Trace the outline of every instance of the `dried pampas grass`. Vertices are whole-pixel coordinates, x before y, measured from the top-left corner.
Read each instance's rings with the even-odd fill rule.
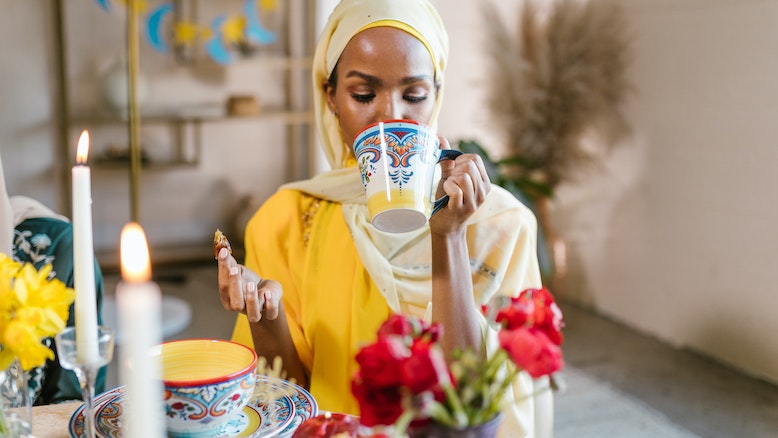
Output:
[[[529,193],[530,196],[548,195],[559,183],[571,181],[600,160],[630,130],[623,111],[623,105],[630,89],[626,76],[629,54],[627,27],[621,9],[616,1],[600,0],[556,0],[551,4],[547,1],[526,0],[520,11],[518,35],[513,35],[503,23],[492,5],[487,4],[484,9],[488,32],[491,88],[487,98],[493,119],[505,133],[511,157],[500,161],[512,163],[513,178],[533,179],[549,188],[549,193]],[[543,15],[537,6],[541,4],[552,9]],[[583,140],[593,135],[598,141],[586,144]]]

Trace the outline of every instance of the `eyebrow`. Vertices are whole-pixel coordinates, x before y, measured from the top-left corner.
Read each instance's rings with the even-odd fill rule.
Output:
[[[374,85],[378,85],[382,83],[381,79],[375,76],[363,73],[358,71],[353,70],[346,73],[345,77],[348,78],[353,77],[357,77],[362,79],[369,84]],[[404,85],[420,82],[426,81],[433,82],[432,78],[428,75],[424,74],[424,75],[411,76],[403,78],[400,83]]]

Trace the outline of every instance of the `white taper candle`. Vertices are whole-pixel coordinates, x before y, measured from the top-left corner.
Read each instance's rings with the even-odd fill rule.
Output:
[[[74,286],[76,294],[75,303],[75,320],[77,353],[79,362],[83,364],[95,363],[99,360],[96,295],[92,222],[91,171],[87,164],[87,160],[89,144],[89,136],[87,131],[83,131],[78,141],[76,165],[72,169],[72,199]]]
[[[122,231],[120,247],[122,280],[117,286],[116,292],[121,340],[119,347],[121,364],[120,379],[126,383],[127,402],[122,417],[123,436],[129,438],[160,438],[165,436],[163,401],[163,386],[161,378],[161,368],[158,355],[150,354],[153,347],[161,343],[161,291],[157,284],[151,281],[151,272],[148,248],[144,232],[138,223],[128,223]]]

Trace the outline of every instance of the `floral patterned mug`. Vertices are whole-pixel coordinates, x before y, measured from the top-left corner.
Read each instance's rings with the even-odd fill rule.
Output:
[[[398,119],[382,121],[368,126],[358,133],[353,144],[354,151],[365,189],[368,208],[372,224],[378,229],[385,232],[400,233],[412,231],[424,225],[430,217],[448,202],[448,195],[435,200],[437,163],[446,159],[454,159],[463,153],[455,150],[441,150],[435,130],[425,124],[411,120]]]

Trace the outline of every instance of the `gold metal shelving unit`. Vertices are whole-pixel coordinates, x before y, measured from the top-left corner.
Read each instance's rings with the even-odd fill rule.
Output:
[[[316,0],[288,0],[287,20],[282,38],[286,38],[284,56],[272,55],[261,59],[265,68],[280,68],[286,70],[285,107],[262,109],[258,115],[219,115],[209,116],[170,114],[140,114],[137,107],[136,85],[140,66],[139,51],[139,0],[128,0],[126,18],[128,73],[128,118],[124,119],[104,113],[73,114],[70,110],[70,97],[68,92],[67,37],[64,13],[66,0],[54,0],[54,25],[56,44],[56,66],[58,81],[58,114],[59,162],[61,166],[61,211],[70,211],[70,174],[67,170],[73,163],[75,156],[70,139],[71,129],[115,125],[128,125],[129,160],[107,164],[95,163],[95,169],[116,169],[129,170],[130,186],[130,221],[140,221],[139,205],[141,172],[145,169],[161,170],[198,165],[203,147],[200,131],[205,124],[233,121],[273,121],[286,124],[287,129],[290,180],[309,176],[312,167],[307,162],[314,135],[309,79],[314,39],[314,23]],[[141,125],[167,125],[173,129],[173,160],[155,163],[143,163],[139,141]],[[193,156],[183,157],[183,130],[192,128],[193,138]],[[174,0],[176,10],[192,11],[198,0]],[[192,59],[177,50],[176,55],[184,65]],[[307,165],[307,173],[299,174],[300,163]]]

